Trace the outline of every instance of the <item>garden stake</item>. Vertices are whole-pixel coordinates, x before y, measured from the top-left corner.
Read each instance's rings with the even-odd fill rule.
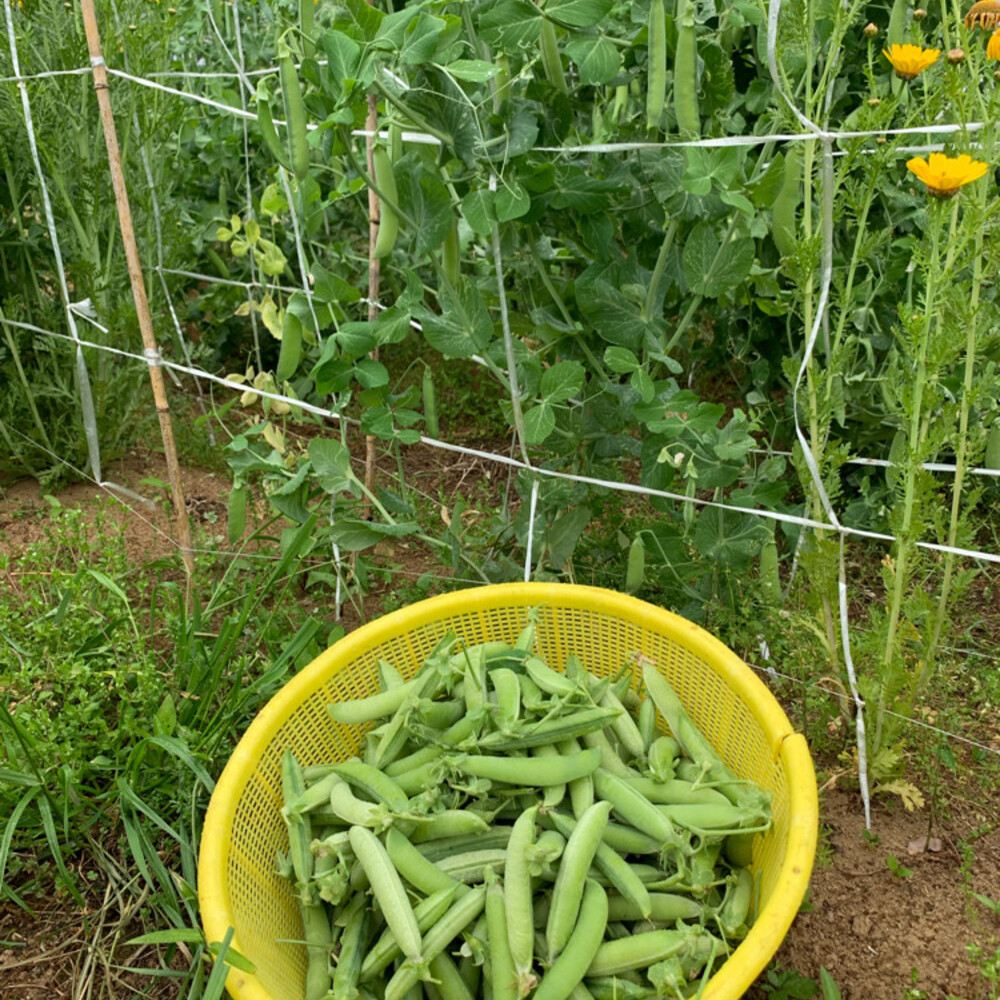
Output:
[[[161,360],[152,324],[125,181],[108,87],[106,66],[103,56],[93,0],[80,0],[94,79],[94,86],[98,99],[119,220],[136,310],[148,365],[156,410],[158,416],[175,512],[179,545],[189,583],[194,571],[190,526],[185,505],[169,407],[161,367]]]
[[[380,283],[380,259],[376,254],[376,245],[380,229],[381,207],[379,195],[370,187],[368,193],[369,215],[369,263],[368,322],[375,322],[379,313],[378,303]],[[377,96],[370,92],[367,97],[368,111],[366,125],[366,158],[369,177],[375,177],[374,158],[374,144],[378,134]],[[365,441],[366,446],[365,463],[365,484],[367,493],[373,493],[375,488],[375,435],[367,434]],[[366,495],[362,502],[362,520],[370,520],[370,501]],[[377,344],[370,353],[371,359],[377,361],[379,352]]]

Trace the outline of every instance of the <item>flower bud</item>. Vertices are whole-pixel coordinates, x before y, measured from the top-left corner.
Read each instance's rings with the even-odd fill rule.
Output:
[[[963,49],[959,48],[954,48],[949,50],[946,57],[949,64],[954,65],[958,65],[965,61],[965,53]]]
[[[913,19],[919,21],[924,20],[927,16],[927,11],[922,8],[918,8],[913,11]]]
[[[869,22],[863,30],[863,35],[867,38],[872,39],[878,36],[879,30],[877,26],[873,22]]]
[[[881,99],[877,97],[873,97],[868,99],[867,103],[869,107],[876,107],[880,105]]]

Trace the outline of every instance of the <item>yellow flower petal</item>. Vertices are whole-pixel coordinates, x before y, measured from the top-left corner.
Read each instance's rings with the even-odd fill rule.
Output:
[[[994,60],[1000,60],[1000,30],[993,32],[989,40],[987,48],[987,57]]]
[[[941,51],[937,49],[924,49],[919,46],[910,44],[892,44],[888,50],[882,51],[893,67],[897,76],[902,79],[908,81],[913,79],[937,60]]]
[[[918,157],[910,159],[906,165],[911,172],[926,184],[929,194],[938,198],[950,198],[958,192],[959,188],[984,176],[989,168],[985,162],[973,160],[970,156],[964,154],[957,157],[950,157],[942,153],[930,153],[928,160]]]

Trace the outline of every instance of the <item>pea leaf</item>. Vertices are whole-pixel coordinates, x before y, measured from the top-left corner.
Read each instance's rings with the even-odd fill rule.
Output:
[[[626,348],[613,346],[606,349],[603,357],[605,363],[610,370],[618,374],[626,374],[634,372],[640,367],[638,359],[634,353]]]
[[[556,421],[554,410],[550,404],[544,400],[524,413],[525,438],[529,445],[537,445],[543,443],[555,429]]]
[[[507,222],[525,215],[531,208],[531,199],[527,192],[518,182],[514,181],[506,184],[496,192],[495,203],[496,216],[499,222]]]
[[[576,39],[566,46],[566,53],[578,68],[580,82],[585,85],[599,85],[607,83],[615,78],[621,66],[621,58],[618,49],[611,40],[605,37],[594,38],[585,37]]]
[[[507,52],[514,52],[521,48],[534,45],[539,40],[542,18],[538,8],[525,0],[501,0],[483,13],[479,21],[480,35],[486,43]]]
[[[543,373],[540,383],[540,392],[545,402],[551,403],[564,402],[579,392],[583,385],[585,377],[585,370],[582,364],[576,361],[566,361],[557,363]]]
[[[497,220],[494,207],[495,193],[487,189],[478,189],[470,192],[463,199],[460,205],[460,212],[473,231],[480,235],[490,235]]]
[[[415,154],[407,154],[398,161],[394,171],[398,189],[399,203],[414,221],[414,253],[418,256],[432,252],[444,242],[452,223],[452,210],[450,194],[437,172],[426,169],[421,159]]]
[[[614,6],[613,0],[550,0],[545,5],[545,14],[564,25],[576,27],[590,27],[598,24],[610,13]]]
[[[476,288],[467,278],[461,276],[457,286],[443,288],[439,296],[442,312],[437,314],[424,307],[415,310],[415,314],[422,324],[425,337],[430,345],[447,357],[467,358],[478,352],[485,351],[493,336],[493,321]]]
[[[336,521],[331,527],[330,534],[333,541],[346,551],[360,551],[376,544],[385,537],[400,537],[420,531],[419,525],[412,523],[385,524],[374,522],[346,518]]]

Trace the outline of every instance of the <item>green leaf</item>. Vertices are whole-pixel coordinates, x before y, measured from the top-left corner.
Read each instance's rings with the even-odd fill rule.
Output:
[[[443,243],[451,227],[453,215],[450,195],[437,171],[426,168],[421,158],[416,153],[406,155],[397,162],[394,169],[400,207],[414,220],[414,253],[418,256],[432,252]]]
[[[325,302],[350,303],[358,301],[361,297],[360,291],[341,277],[329,271],[317,263],[313,263],[310,269],[314,284],[314,293],[315,297]]]
[[[608,38],[604,37],[595,38],[585,37],[573,40],[566,47],[566,53],[578,68],[580,83],[586,85],[600,85],[608,83],[616,77],[621,67],[621,58],[618,47]]]
[[[437,51],[439,39],[448,24],[445,20],[430,13],[426,10],[421,10],[416,20],[409,27],[406,33],[400,58],[402,64],[415,66],[431,61]]]
[[[565,402],[578,393],[584,383],[586,373],[583,365],[576,361],[557,362],[543,373],[540,383],[540,393],[544,401],[550,403]]]
[[[623,295],[620,291],[607,281],[589,276],[584,272],[576,282],[576,297],[577,303],[600,337],[608,342],[636,352],[641,348],[645,332],[653,329],[644,319],[638,306]]]
[[[544,540],[549,551],[549,559],[555,567],[563,568],[570,558],[591,517],[591,510],[585,506],[579,506],[563,514],[554,521]]]
[[[841,992],[829,971],[825,967],[821,966],[819,971],[820,973],[820,984],[822,992],[823,1000],[842,1000]]]
[[[556,423],[555,413],[551,405],[544,400],[524,413],[525,437],[528,445],[537,445],[543,443],[554,430]]]
[[[499,67],[484,60],[478,60],[458,59],[441,68],[458,79],[476,83],[486,82],[496,76],[500,71]]]
[[[549,0],[544,6],[546,16],[565,25],[575,27],[590,27],[598,24],[610,13],[614,6],[613,0]]]
[[[490,235],[497,221],[494,207],[495,193],[487,189],[478,189],[470,192],[463,199],[460,205],[460,210],[463,217],[477,235]]]
[[[606,349],[603,356],[605,365],[612,371],[618,374],[627,374],[635,372],[640,366],[638,359],[632,351],[622,347],[611,346]]]
[[[322,45],[327,58],[330,75],[334,81],[356,78],[360,64],[362,51],[360,45],[347,35],[340,31],[330,30],[325,33],[322,39]]]
[[[441,314],[434,313],[424,307],[414,311],[422,325],[425,338],[430,345],[447,357],[467,358],[479,352],[485,351],[493,338],[494,326],[488,310],[484,304],[476,287],[462,275],[457,286],[446,286],[439,294]]]
[[[338,20],[338,26],[351,29],[351,34],[369,42],[375,38],[385,15],[382,11],[362,0],[344,0],[341,10],[346,12],[347,16],[343,21]]]
[[[316,480],[324,491],[331,494],[352,491],[356,479],[351,469],[349,450],[338,440],[331,438],[315,438],[308,444],[308,456],[313,468]]]
[[[331,528],[331,538],[344,551],[360,551],[376,544],[384,537],[397,537],[415,533],[420,530],[419,525],[412,523],[398,523],[391,525],[374,522],[345,518],[336,522]]]
[[[639,368],[632,373],[630,379],[630,383],[632,387],[640,396],[642,403],[648,403],[654,398],[656,391],[655,384],[652,378],[644,368]]]
[[[537,7],[525,0],[502,0],[488,7],[479,19],[479,26],[482,39],[488,44],[505,52],[514,53],[519,49],[535,45],[538,41],[541,29],[542,17]]]
[[[741,238],[729,243],[722,249],[721,258],[710,277],[705,281],[704,294],[714,298],[734,291],[741,286],[751,272],[755,256],[755,246],[750,238]]]
[[[531,199],[529,193],[516,181],[506,183],[496,192],[495,201],[495,209],[498,222],[506,222],[522,217],[531,209]]]

